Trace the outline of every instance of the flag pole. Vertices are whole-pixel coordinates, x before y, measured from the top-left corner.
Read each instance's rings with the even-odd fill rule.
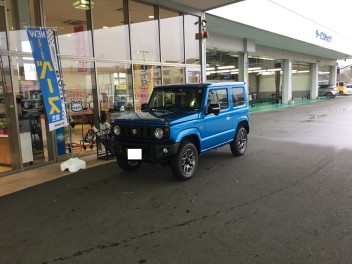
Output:
[[[55,28],[53,28],[54,39],[55,41],[55,45],[57,57],[58,68],[60,79],[60,84],[65,107],[67,123],[68,123],[69,144],[69,150],[71,158],[74,158],[72,146],[72,137],[70,119],[69,117],[67,103],[65,93],[65,85],[63,79],[62,68],[60,54],[59,44],[57,34],[57,29]]]
[[[61,53],[60,53],[58,37],[57,32],[57,28],[53,28],[54,40],[56,51],[57,62],[59,75],[60,79],[60,84],[65,107],[67,123],[68,123],[69,145],[70,159],[62,163],[61,164],[61,171],[63,171],[68,168],[70,172],[75,172],[79,170],[80,169],[85,169],[86,167],[86,162],[77,158],[78,157],[75,158],[73,154],[72,141],[72,136],[70,118],[69,118],[67,102],[65,94],[65,84],[63,80],[62,68],[61,59]]]

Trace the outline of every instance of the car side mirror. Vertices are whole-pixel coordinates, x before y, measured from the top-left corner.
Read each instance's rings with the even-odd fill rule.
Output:
[[[208,114],[214,113],[212,114],[216,115],[219,115],[220,109],[220,104],[210,104],[208,107]]]
[[[148,109],[148,105],[149,104],[145,103],[141,105],[141,111],[147,111]]]

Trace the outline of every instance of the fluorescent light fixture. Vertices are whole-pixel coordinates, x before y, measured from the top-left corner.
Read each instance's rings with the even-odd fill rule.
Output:
[[[271,72],[261,72],[262,75],[273,75],[273,73]]]
[[[297,73],[297,70],[293,70],[290,72],[294,73]]]
[[[265,60],[270,60],[271,61],[276,60],[274,58],[266,57],[257,56],[249,55],[248,58],[251,58]]]
[[[279,68],[275,68],[271,69],[267,69],[267,71],[281,71],[281,69]]]
[[[90,0],[75,0],[72,5],[74,6],[72,7],[83,10],[88,10],[92,7],[93,9],[94,5],[94,1]]]
[[[260,70],[262,68],[260,67],[254,67],[253,68],[249,68],[247,69],[252,71],[255,70]]]
[[[320,72],[319,70],[319,74],[324,75],[330,74],[330,72]]]
[[[254,70],[251,72],[255,73],[266,72],[266,70],[264,69],[262,70]]]
[[[228,70],[221,70],[215,71],[218,73],[226,73],[230,72],[229,68]]]
[[[226,69],[233,69],[236,67],[232,65],[230,66],[220,66],[217,68],[221,70]]]
[[[297,71],[297,73],[309,73],[311,71],[307,70],[303,70],[301,71]]]
[[[154,16],[153,15],[149,15],[148,18],[150,19],[154,19]]]
[[[108,28],[108,26],[104,26],[101,28],[106,29]]]
[[[205,69],[208,71],[212,71],[215,70],[215,67],[210,67]]]

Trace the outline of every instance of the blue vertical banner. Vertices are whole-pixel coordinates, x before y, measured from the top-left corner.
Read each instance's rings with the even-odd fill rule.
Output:
[[[39,28],[35,28],[27,27],[27,34],[31,47],[37,74],[44,103],[49,124],[49,130],[52,131],[64,126],[68,125],[67,114],[61,85],[60,74],[56,50],[54,30],[53,29]]]

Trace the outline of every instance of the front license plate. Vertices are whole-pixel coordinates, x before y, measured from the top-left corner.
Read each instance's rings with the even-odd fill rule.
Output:
[[[142,160],[142,149],[127,149],[127,152],[128,160]]]

